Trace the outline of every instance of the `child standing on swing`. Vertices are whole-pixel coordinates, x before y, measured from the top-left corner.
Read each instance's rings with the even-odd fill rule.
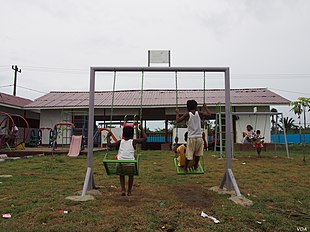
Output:
[[[135,159],[134,154],[136,149],[136,145],[142,143],[146,141],[147,137],[143,129],[142,125],[138,125],[141,132],[141,138],[137,139],[133,139],[134,135],[134,127],[130,126],[124,126],[123,129],[123,138],[115,143],[111,143],[110,135],[111,137],[111,132],[108,133],[107,138],[107,146],[110,147],[114,147],[118,149],[117,160],[133,160]],[[125,175],[120,175],[120,183],[122,190],[122,196],[126,196],[125,177]],[[128,183],[127,196],[130,196],[131,194],[133,183],[134,177],[132,176],[128,176]]]
[[[180,117],[179,114],[179,109],[176,109],[176,122],[178,123],[183,121],[187,121],[188,129],[188,140],[186,152],[186,159],[184,167],[184,170],[187,171],[188,165],[191,160],[194,160],[194,169],[197,169],[198,167],[199,162],[200,158],[203,154],[204,142],[202,136],[201,123],[201,119],[212,116],[205,103],[204,102],[203,107],[205,110],[205,112],[199,111],[197,109],[198,103],[194,100],[188,100],[187,103],[187,110],[189,111]]]

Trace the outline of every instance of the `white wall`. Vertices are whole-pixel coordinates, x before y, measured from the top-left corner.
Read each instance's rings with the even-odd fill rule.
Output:
[[[40,119],[40,128],[44,127],[48,127],[54,129],[55,124],[62,121],[62,110],[41,110]],[[61,127],[60,130],[61,133],[58,133],[57,142],[59,144],[70,144],[71,140],[69,137],[71,136],[71,131],[65,130],[68,128],[64,127]],[[46,146],[49,142],[49,132],[46,131],[48,130],[44,130],[42,134],[42,144]]]

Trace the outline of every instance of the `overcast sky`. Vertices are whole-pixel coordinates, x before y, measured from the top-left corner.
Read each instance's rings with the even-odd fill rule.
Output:
[[[88,90],[89,84],[89,66],[147,66],[147,50],[171,50],[172,66],[229,66],[231,70],[231,88],[266,87],[292,101],[302,96],[310,98],[310,0],[205,0],[197,1],[171,0],[143,1],[67,0],[0,0],[0,92],[12,94],[13,74],[11,66],[16,64],[23,70],[18,76],[17,96],[34,99],[50,91],[67,90],[73,91]],[[145,75],[145,88],[174,88],[173,76],[167,74]],[[124,74],[119,76],[116,85],[118,89],[140,88],[139,74]],[[202,76],[196,74],[192,76],[186,75],[180,78],[179,88],[202,88]],[[112,75],[99,75],[96,84],[96,90],[112,90]],[[217,75],[212,74],[207,76],[207,88],[223,88],[223,80]],[[289,108],[277,107],[287,113]]]

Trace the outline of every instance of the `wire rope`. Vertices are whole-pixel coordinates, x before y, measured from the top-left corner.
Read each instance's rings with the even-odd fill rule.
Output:
[[[178,110],[178,74],[179,73],[175,72],[175,88],[176,92],[175,90],[176,96],[176,107]],[[178,125],[177,120],[175,124],[176,132],[176,137],[178,137]]]
[[[113,83],[112,94],[112,100],[111,107],[110,122],[110,131],[112,127],[113,114],[114,112],[114,106],[115,94],[116,78],[116,71],[114,71]]]

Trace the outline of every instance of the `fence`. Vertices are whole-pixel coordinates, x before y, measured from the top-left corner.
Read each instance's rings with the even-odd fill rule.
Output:
[[[304,142],[304,138],[305,139],[305,143],[309,144],[310,142],[310,134],[287,134],[287,140],[288,144],[300,144]],[[272,133],[271,138],[272,143],[282,144],[286,143],[284,141],[284,135],[282,134],[276,134],[278,135],[273,134]]]
[[[172,141],[172,134],[171,132],[167,133],[167,141],[165,141],[165,133],[163,132],[148,132],[147,135],[147,142],[150,143],[164,143],[166,142],[171,143]]]

